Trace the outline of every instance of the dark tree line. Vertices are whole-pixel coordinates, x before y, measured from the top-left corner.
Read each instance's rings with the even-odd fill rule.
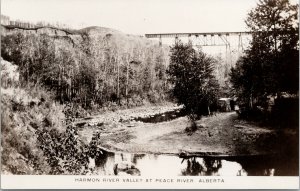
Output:
[[[236,91],[236,93],[247,108],[252,109],[257,105],[265,107],[268,107],[267,98],[271,96],[278,98],[280,98],[282,94],[288,94],[293,95],[298,94],[299,90],[299,38],[298,5],[293,5],[287,0],[260,0],[256,7],[249,12],[246,23],[253,33],[252,37],[252,41],[249,48],[245,52],[243,56],[238,61],[236,67],[231,70],[231,81]]]

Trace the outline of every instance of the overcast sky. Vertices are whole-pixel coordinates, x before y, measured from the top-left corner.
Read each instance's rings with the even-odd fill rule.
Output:
[[[81,28],[89,26],[101,26],[116,29],[126,33],[135,34],[156,33],[179,32],[206,32],[237,31],[243,31],[247,30],[244,21],[249,10],[255,6],[258,0],[1,0],[1,13],[9,16],[13,19],[17,19],[34,22],[41,21],[46,21],[52,23],[57,22],[64,23],[75,28]]]

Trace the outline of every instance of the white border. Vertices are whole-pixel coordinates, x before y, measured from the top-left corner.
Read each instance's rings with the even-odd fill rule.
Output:
[[[196,176],[160,177],[150,177],[128,176],[121,177],[115,176],[83,176],[61,175],[1,175],[1,188],[4,189],[88,189],[137,189],[135,188],[144,189],[229,189],[227,188],[234,189],[299,189],[299,176],[284,176],[272,177],[258,176],[236,177],[230,176],[226,177],[216,176]],[[172,179],[174,182],[164,182],[156,181],[159,179]],[[187,180],[191,180],[188,182],[177,182],[179,178],[180,181]],[[123,180],[129,180],[132,182],[126,182]],[[109,180],[113,181],[115,182],[109,182]]]

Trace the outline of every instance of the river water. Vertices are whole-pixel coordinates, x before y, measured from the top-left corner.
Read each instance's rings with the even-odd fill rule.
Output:
[[[285,153],[275,156],[246,156],[224,157],[198,157],[182,158],[177,155],[147,154],[137,154],[118,152],[106,152],[95,160],[95,167],[93,170],[93,174],[104,175],[109,175],[126,176],[130,175],[139,176],[159,176],[163,177],[172,176],[298,176],[299,172],[298,159],[298,152],[292,154],[287,149]],[[134,120],[146,123],[159,123],[165,121],[169,121],[185,115],[185,113],[179,110],[172,111],[143,118],[135,118]]]
[[[280,159],[276,156],[252,156],[228,158],[210,157],[193,157],[184,159],[174,155],[143,154],[117,153],[105,153],[102,157],[96,160],[96,167],[94,170],[96,174],[103,175],[116,175],[121,176],[125,175],[144,176],[285,176],[298,175],[298,168],[295,168],[290,160]]]
[[[133,120],[138,121],[140,121],[146,123],[157,123],[161,122],[168,121],[175,119],[179,117],[185,116],[186,114],[183,110],[179,109],[178,109],[171,111],[154,115],[147,117],[138,117]]]

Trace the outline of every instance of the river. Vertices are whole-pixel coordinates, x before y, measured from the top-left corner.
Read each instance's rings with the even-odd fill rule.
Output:
[[[147,176],[298,176],[298,151],[295,150],[297,142],[286,142],[296,135],[279,136],[272,130],[261,127],[254,127],[244,123],[240,126],[236,126],[237,121],[232,113],[221,113],[216,116],[206,118],[201,120],[209,127],[197,131],[192,135],[187,135],[183,132],[186,125],[186,120],[181,117],[185,115],[180,110],[176,110],[152,115],[145,117],[133,117],[132,122],[135,126],[128,125],[124,126],[124,122],[117,122],[114,128],[110,129],[111,133],[109,135],[105,134],[107,130],[103,130],[104,135],[102,136],[103,144],[123,151],[117,152],[110,152],[104,151],[100,158],[95,159],[95,166],[92,170],[93,174],[104,175],[116,175],[120,176],[124,175]],[[207,154],[200,157],[194,157],[180,156],[175,148],[194,148],[202,151]],[[287,145],[279,149],[285,152],[274,154],[275,149],[273,142],[280,146],[285,144]],[[161,153],[166,150],[165,154],[148,154],[156,152],[157,147]],[[223,149],[230,149],[228,154],[222,154]],[[168,151],[172,151],[174,147],[174,154],[167,154]],[[267,149],[273,149],[268,152],[273,154],[266,154]],[[216,151],[217,155],[207,153],[215,153],[211,151]],[[101,128],[106,127],[102,123]],[[123,139],[128,135],[129,139]],[[121,130],[118,126],[122,126]],[[208,133],[211,132],[212,136]]]
[[[106,152],[102,157],[96,160],[96,166],[93,173],[100,175],[116,175],[120,176],[124,175],[145,176],[221,176],[286,176],[297,175],[298,171],[290,161],[285,159],[279,159],[278,156],[259,156],[227,157],[222,158],[218,157],[199,157],[181,158],[175,155],[141,154],[134,154],[118,152],[114,153]]]

